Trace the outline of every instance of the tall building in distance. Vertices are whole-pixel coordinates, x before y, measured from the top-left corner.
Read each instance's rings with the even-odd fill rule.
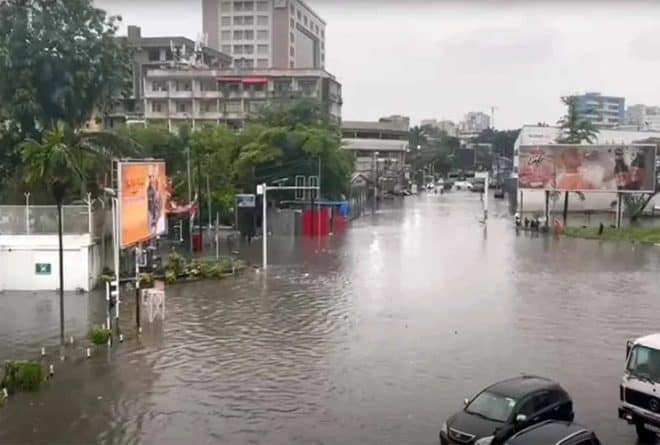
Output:
[[[591,121],[596,126],[602,128],[610,128],[622,125],[625,121],[625,97],[605,96],[597,92],[588,92],[584,94],[576,96],[578,103],[578,112],[581,118]]]
[[[459,126],[462,133],[479,133],[486,129],[490,128],[490,117],[488,114],[481,112],[468,112]]]
[[[660,130],[660,107],[654,106],[647,106],[643,104],[628,106],[625,116],[625,124],[637,130]]]
[[[250,69],[264,69],[268,68],[285,69],[323,69],[325,65],[325,30],[326,24],[303,0],[252,0],[248,1],[210,0],[202,0],[203,12],[203,29],[208,38],[208,45],[234,57],[234,67]]]

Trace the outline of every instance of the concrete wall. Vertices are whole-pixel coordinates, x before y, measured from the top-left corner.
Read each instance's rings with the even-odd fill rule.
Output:
[[[40,290],[56,290],[59,286],[59,266],[58,237],[54,235],[0,235],[0,291],[5,290],[35,291]],[[94,286],[102,270],[102,262],[100,245],[93,243],[90,236],[86,235],[65,235],[63,239],[64,251],[64,290],[69,291],[78,289],[89,290]],[[35,268],[37,263],[47,263],[51,265],[50,275],[37,275]]]

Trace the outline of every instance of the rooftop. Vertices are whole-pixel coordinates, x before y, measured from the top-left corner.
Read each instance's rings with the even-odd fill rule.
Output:
[[[487,388],[489,392],[496,393],[505,396],[512,397],[517,399],[537,390],[558,386],[557,383],[547,378],[535,376],[520,376],[496,383]]]
[[[408,142],[399,140],[375,139],[370,139],[342,138],[342,146],[346,149],[352,151],[392,152],[405,152],[408,148]]]
[[[384,122],[362,121],[343,121],[341,126],[342,130],[367,131],[387,131],[408,133],[408,128],[404,124],[397,122]]]
[[[148,71],[147,77],[159,77],[176,76],[187,77],[204,76],[217,77],[240,78],[246,77],[265,78],[282,78],[319,77],[328,78],[336,81],[335,76],[322,69],[303,68],[291,69],[279,69],[275,68],[259,69],[215,69],[188,67],[179,67],[175,68],[171,68],[152,70]]]

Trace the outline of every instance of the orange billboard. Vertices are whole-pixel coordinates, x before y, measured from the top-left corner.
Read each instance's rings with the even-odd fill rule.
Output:
[[[160,161],[119,162],[120,206],[120,237],[121,247],[125,248],[151,239],[167,231],[166,211],[167,181],[165,163]]]

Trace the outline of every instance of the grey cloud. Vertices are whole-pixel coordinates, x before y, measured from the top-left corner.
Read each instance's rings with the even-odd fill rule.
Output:
[[[635,38],[633,38],[629,45],[628,51],[630,58],[640,61],[660,61],[660,36],[656,30],[648,30],[639,33]]]

